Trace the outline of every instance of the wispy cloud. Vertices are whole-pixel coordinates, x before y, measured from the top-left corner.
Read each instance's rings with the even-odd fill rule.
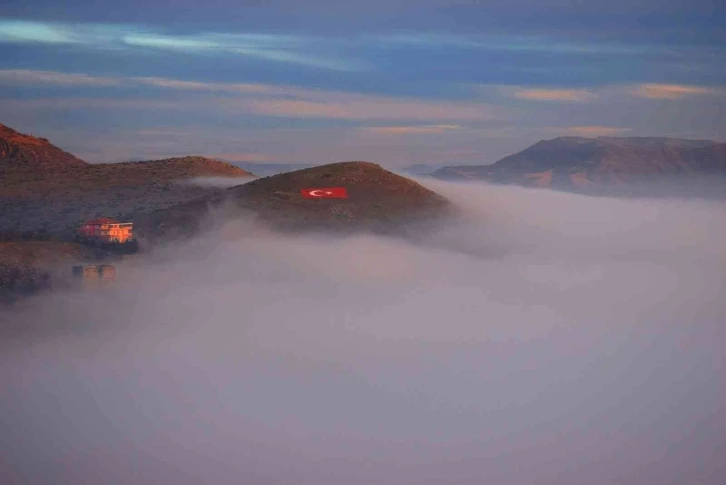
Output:
[[[323,118],[359,120],[483,120],[492,118],[491,108],[483,104],[447,101],[440,102],[371,96],[349,95],[332,95],[326,100],[287,100],[283,99],[261,100],[253,100],[247,103],[247,108],[258,114],[273,116],[300,118]]]
[[[202,33],[184,36],[163,35],[151,33],[125,35],[122,40],[125,44],[137,47],[174,51],[186,53],[221,53],[246,56],[273,61],[297,64],[333,70],[348,71],[357,71],[363,69],[363,64],[329,56],[325,57],[313,54],[313,40],[308,38],[286,35],[209,33]]]
[[[650,45],[643,45],[625,44],[614,42],[603,42],[595,43],[578,40],[565,39],[543,35],[538,36],[495,34],[454,34],[435,32],[419,32],[413,31],[371,36],[365,38],[375,44],[407,46],[417,48],[439,47],[444,46],[465,49],[490,50],[517,52],[540,52],[581,54],[631,54],[663,49],[662,47]]]
[[[559,128],[551,128],[550,131],[587,137],[602,136],[613,136],[623,134],[632,130],[630,128],[602,126],[569,126],[571,127]]]
[[[13,69],[0,69],[0,83],[12,85],[47,84],[69,86],[136,86],[143,85],[162,89],[219,92],[234,94],[263,94],[292,96],[293,95],[303,96],[316,91],[289,86],[253,83],[227,83],[183,80],[157,77],[118,77],[96,76],[85,73],[65,73],[57,71],[48,71]]]
[[[54,44],[71,43],[75,41],[73,35],[65,29],[52,24],[46,24],[38,22],[13,20],[2,20],[0,23],[0,41],[22,43],[49,43]]]
[[[123,80],[119,78],[98,76],[94,76],[82,73],[66,73],[55,71],[25,70],[19,69],[7,69],[5,70],[0,70],[0,83],[13,84],[48,84],[74,86],[117,86],[122,84]]]
[[[715,94],[718,92],[716,89],[699,86],[688,85],[668,84],[647,83],[634,86],[628,92],[634,96],[651,99],[661,99],[674,100],[695,95],[702,95]]]
[[[368,133],[380,135],[397,135],[420,134],[439,134],[462,129],[461,125],[420,125],[418,126],[392,126],[370,127],[363,127],[357,129],[359,130]]]
[[[0,42],[10,43],[71,44],[91,49],[137,49],[171,51],[190,55],[213,54],[232,56],[241,56],[277,62],[294,64],[330,70],[347,71],[358,71],[366,68],[362,63],[329,55],[316,54],[320,45],[319,39],[308,36],[276,35],[270,34],[245,34],[218,32],[200,32],[183,35],[164,33],[133,25],[99,24],[67,24],[18,20],[0,19]]]
[[[143,84],[155,87],[172,89],[185,90],[212,91],[232,93],[273,93],[280,90],[285,91],[287,89],[270,85],[250,83],[224,83],[206,82],[188,81],[164,78],[152,77],[132,77],[125,79],[129,82]]]
[[[0,83],[36,83],[119,86],[133,86],[144,85],[162,89],[222,92],[236,95],[214,100],[188,100],[184,103],[187,107],[201,103],[222,111],[237,110],[241,113],[278,117],[359,120],[413,120],[426,122],[491,119],[494,115],[492,107],[481,102],[420,99],[391,97],[345,92],[308,89],[291,86],[264,84],[224,83],[190,81],[153,77],[96,77],[85,74],[67,74],[48,71],[0,70]],[[136,109],[146,103],[152,104],[160,109],[182,109],[178,102],[164,99],[147,100],[139,99],[125,99],[55,98],[57,99],[18,100],[14,102],[36,107],[55,108],[72,106],[76,108],[97,108],[103,106],[111,106],[123,109]],[[442,131],[447,125],[437,124],[425,129]]]
[[[539,88],[508,88],[510,96],[519,99],[535,101],[554,101],[577,102],[591,101],[599,96],[595,93],[586,89],[561,89]]]

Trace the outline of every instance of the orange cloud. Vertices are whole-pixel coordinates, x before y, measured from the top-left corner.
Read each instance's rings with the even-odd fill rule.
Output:
[[[609,127],[603,126],[574,126],[566,128],[567,132],[581,136],[612,136],[631,131],[629,128]]]
[[[461,129],[461,126],[457,125],[423,125],[421,126],[396,126],[374,127],[367,127],[359,128],[360,131],[376,134],[385,135],[427,134],[438,134]]]
[[[19,69],[5,69],[0,71],[0,82],[12,84],[50,84],[72,86],[115,86],[121,84],[120,79],[110,77],[94,76],[82,73],[66,73],[55,71],[27,70]]]
[[[489,107],[482,104],[441,101],[442,102],[409,100],[345,94],[336,95],[332,92],[331,95],[309,100],[287,100],[283,99],[263,100],[255,100],[245,103],[247,108],[257,114],[287,117],[347,119],[356,120],[374,119],[421,120],[482,120],[491,118]]]
[[[546,89],[517,89],[512,92],[512,96],[519,99],[539,101],[562,101],[577,102],[588,101],[597,98],[597,94],[585,89]]]
[[[214,91],[233,93],[282,93],[286,94],[295,91],[295,88],[262,84],[244,83],[224,83],[204,82],[186,81],[166,78],[148,77],[134,77],[132,78],[126,78],[130,81],[155,87],[172,89],[189,90]]]
[[[324,118],[358,120],[424,120],[428,121],[483,120],[492,119],[492,107],[483,103],[440,100],[397,98],[346,92],[319,90],[272,84],[200,82],[156,77],[121,77],[117,78],[97,77],[81,74],[68,74],[51,71],[11,70],[0,70],[0,82],[15,84],[34,83],[137,86],[144,85],[165,89],[216,92],[225,92],[235,95],[224,99],[200,100],[186,100],[185,106],[205,104],[209,107],[217,104],[219,109],[265,115],[298,118]],[[129,100],[64,98],[66,100],[32,100],[47,108],[64,108],[70,103],[76,108],[94,108],[98,107],[182,109],[178,101],[133,99]],[[432,132],[431,128],[426,129],[414,128],[408,132]],[[388,133],[401,133],[405,130],[388,129]],[[433,133],[443,130],[434,128]]]
[[[698,95],[713,94],[717,91],[713,89],[689,85],[663,84],[649,83],[635,86],[629,91],[631,95],[651,99],[666,99],[673,100],[682,98],[691,95]]]

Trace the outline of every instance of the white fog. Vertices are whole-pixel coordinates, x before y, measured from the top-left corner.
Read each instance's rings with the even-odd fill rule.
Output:
[[[202,238],[118,264],[116,288],[86,293],[60,291],[36,297],[1,313],[0,370],[1,391],[0,484],[53,484],[395,484],[722,485],[726,479],[726,210],[724,202],[596,198],[542,190],[424,181],[427,186],[447,196],[465,211],[464,219],[438,227],[419,241],[368,235],[339,238],[324,236],[280,236],[239,219]]]

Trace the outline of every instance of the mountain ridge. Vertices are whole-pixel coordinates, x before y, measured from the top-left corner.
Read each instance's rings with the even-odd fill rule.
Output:
[[[251,173],[227,162],[203,156],[193,156],[175,157],[156,160],[90,164],[55,146],[49,140],[19,132],[0,123],[0,174],[4,183],[0,187],[0,197],[10,197],[22,195],[40,195],[56,192],[62,188],[84,190],[97,190],[112,187],[119,187],[149,183],[167,183],[175,180],[199,177],[256,177]]]
[[[479,179],[493,183],[587,191],[598,188],[633,185],[667,180],[677,182],[679,178],[706,177],[714,174],[726,176],[726,144],[710,140],[694,140],[663,137],[559,137],[540,141],[519,152],[505,157],[490,165],[474,166],[447,166],[435,172],[433,177],[450,180]]]

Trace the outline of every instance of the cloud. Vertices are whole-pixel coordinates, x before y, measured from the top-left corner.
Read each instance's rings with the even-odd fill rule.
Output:
[[[240,217],[190,243],[117,263],[117,286],[109,291],[82,293],[62,288],[0,314],[0,379],[4,384],[0,415],[4,416],[0,474],[2,483],[102,483],[114,485],[133,482],[186,484],[436,484],[617,483],[624,485],[679,483],[722,484],[726,469],[720,454],[726,432],[723,386],[724,299],[723,205],[687,200],[618,200],[508,187],[437,183],[429,186],[452,199],[463,212],[463,221],[452,221],[410,241],[367,235],[342,238],[274,234]]]
[[[0,69],[0,83],[13,85],[44,84],[71,86],[75,85],[116,86],[130,87],[149,86],[163,89],[220,92],[236,94],[272,94],[290,96],[304,96],[320,92],[291,86],[253,83],[230,83],[199,81],[194,81],[157,77],[120,77],[97,76],[85,73],[66,73],[58,71],[29,70],[24,69]]]
[[[540,88],[505,88],[509,95],[515,98],[519,99],[537,101],[555,101],[578,102],[589,101],[597,99],[598,95],[593,91],[585,89],[562,89]]]
[[[133,77],[127,79],[128,81],[161,88],[184,90],[190,90],[213,91],[233,93],[267,93],[284,92],[289,93],[292,88],[279,87],[271,85],[248,83],[224,83],[206,82],[188,81],[173,79],[153,77]]]
[[[239,55],[268,60],[302,65],[333,70],[346,71],[358,71],[364,69],[362,64],[346,60],[314,55],[313,39],[286,35],[244,34],[228,34],[204,33],[189,36],[176,36],[152,34],[131,34],[123,37],[123,43],[133,46],[190,53],[212,53],[219,52],[234,55]]]
[[[2,69],[0,72],[0,83],[15,84],[25,85],[26,84],[49,84],[71,86],[118,86],[122,84],[123,80],[119,78],[99,76],[95,76],[82,73],[66,73],[55,71],[29,70],[16,69]]]
[[[80,46],[89,49],[104,49],[131,50],[135,49],[171,51],[191,55],[219,55],[244,57],[338,71],[359,71],[367,68],[362,63],[329,55],[314,54],[321,45],[319,39],[309,36],[262,34],[246,34],[219,32],[200,32],[182,35],[176,35],[158,32],[142,26],[117,24],[70,24],[0,19],[0,42],[12,43],[69,44]]]
[[[53,108],[72,107],[76,109],[110,107],[125,109],[136,109],[148,103],[160,109],[179,110],[201,105],[220,110],[277,117],[360,120],[428,120],[433,121],[456,120],[489,120],[495,115],[492,107],[483,103],[407,98],[399,98],[353,93],[307,89],[289,86],[254,84],[197,82],[160,78],[137,77],[123,78],[98,78],[84,74],[56,75],[50,72],[20,71],[0,71],[0,82],[15,84],[24,82],[37,83],[92,84],[114,86],[146,85],[164,89],[227,92],[238,96],[221,99],[204,99],[186,100],[182,105],[177,101],[161,99],[65,98],[21,100],[7,100],[3,102],[20,106]]]
[[[393,45],[398,45],[416,48],[447,47],[481,50],[512,52],[532,52],[559,53],[580,55],[625,54],[641,53],[647,51],[652,52],[662,49],[653,45],[647,46],[614,42],[590,42],[580,39],[569,39],[551,35],[530,36],[524,35],[489,34],[465,34],[409,31],[383,35],[367,36],[370,42],[388,46]]]
[[[339,95],[325,100],[251,100],[245,104],[254,113],[265,115],[298,118],[308,118],[362,120],[483,120],[492,118],[491,107],[482,103],[466,103],[451,101],[439,101],[407,100],[399,98],[390,98],[371,96]]]
[[[0,41],[15,43],[43,43],[56,44],[73,43],[77,41],[72,34],[66,29],[56,25],[38,22],[17,20],[0,20]]]
[[[648,83],[634,86],[628,91],[631,95],[644,98],[653,99],[675,100],[690,96],[716,94],[716,89],[699,86],[688,85],[666,84]]]
[[[462,127],[458,125],[420,125],[418,126],[392,126],[370,127],[360,127],[358,130],[369,133],[384,135],[396,135],[419,134],[439,134],[448,132],[454,130],[460,130]]]
[[[564,128],[565,132],[581,136],[589,137],[598,136],[613,136],[625,133],[631,131],[631,128],[599,126],[573,126]],[[553,128],[552,131],[557,130],[557,128]]]

